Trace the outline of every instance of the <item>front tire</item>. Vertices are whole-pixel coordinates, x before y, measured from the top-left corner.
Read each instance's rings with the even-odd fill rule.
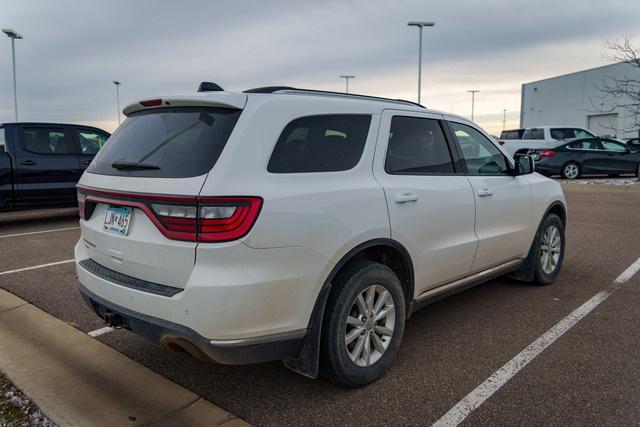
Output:
[[[575,162],[568,162],[562,167],[561,174],[564,179],[575,179],[579,177],[580,175],[580,166]]]
[[[321,370],[324,375],[340,385],[348,387],[359,387],[374,381],[383,375],[397,352],[403,335],[406,313],[405,297],[401,283],[396,274],[388,267],[379,263],[367,261],[356,261],[344,269],[336,278],[333,285],[334,289],[329,297],[323,322],[321,348]]]
[[[542,223],[534,243],[532,260],[535,264],[534,271],[534,283],[541,285],[548,285],[554,282],[561,268],[563,262],[565,251],[565,232],[564,225],[559,217],[555,214],[549,214]]]

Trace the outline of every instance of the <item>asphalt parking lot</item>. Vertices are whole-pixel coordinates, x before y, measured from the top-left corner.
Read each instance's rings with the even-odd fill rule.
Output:
[[[610,289],[616,278],[640,257],[640,188],[582,185],[565,185],[569,211],[566,260],[556,284],[539,288],[502,277],[437,303],[415,314],[407,323],[401,350],[390,370],[380,381],[359,390],[341,389],[322,379],[311,380],[289,371],[279,363],[244,366],[221,366],[199,362],[183,354],[169,353],[124,330],[108,332],[95,337],[115,349],[255,425],[316,424],[380,425],[385,424],[424,425],[436,422],[501,367],[573,311],[601,291]],[[640,419],[640,272],[544,350],[464,420],[468,424],[631,424]],[[92,332],[105,326],[83,304],[78,293],[73,262],[73,247],[79,236],[76,216],[65,212],[50,216],[16,215],[0,218],[0,286],[83,331]]]

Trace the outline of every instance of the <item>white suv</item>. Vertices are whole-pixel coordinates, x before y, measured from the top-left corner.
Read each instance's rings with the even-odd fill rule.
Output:
[[[82,233],[75,252],[80,289],[88,304],[111,325],[125,327],[170,350],[185,351],[201,359],[233,365],[281,359],[292,370],[314,378],[321,372],[342,385],[361,386],[381,376],[400,347],[405,321],[414,311],[444,296],[505,273],[544,285],[553,282],[563,261],[566,206],[560,184],[533,172],[532,158],[519,155],[515,161],[501,150],[484,131],[462,117],[434,111],[407,101],[278,87],[236,93],[217,91],[194,95],[143,100],[125,107],[126,121],[119,127],[86,171],[78,186]]]

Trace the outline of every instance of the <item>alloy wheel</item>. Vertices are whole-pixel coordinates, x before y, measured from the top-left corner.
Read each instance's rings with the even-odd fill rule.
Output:
[[[540,264],[543,271],[547,274],[552,274],[555,270],[559,262],[561,250],[562,242],[558,228],[554,225],[550,225],[545,231],[542,237],[540,247]]]
[[[393,296],[385,287],[378,285],[371,285],[358,294],[353,302],[347,317],[345,335],[345,342],[350,359],[357,365],[363,367],[369,366],[377,362],[386,351],[391,341],[394,331],[396,311]]]
[[[572,163],[566,165],[564,169],[565,176],[569,179],[576,179],[579,173],[579,169],[577,165]]]

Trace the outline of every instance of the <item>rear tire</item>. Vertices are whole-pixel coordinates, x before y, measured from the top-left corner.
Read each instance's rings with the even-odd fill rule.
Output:
[[[534,264],[534,272],[533,283],[540,285],[548,285],[554,282],[561,268],[563,262],[565,251],[565,231],[563,222],[556,214],[550,213],[545,218],[541,224],[532,247],[532,257],[531,259]]]
[[[581,172],[579,164],[575,162],[572,161],[567,163],[562,167],[561,174],[564,179],[575,179],[579,177]]]
[[[355,388],[371,383],[383,375],[397,352],[403,335],[406,313],[406,306],[403,288],[396,274],[388,267],[379,263],[367,261],[355,261],[340,272],[334,281],[334,287],[327,302],[322,328],[321,351],[321,373],[339,385]]]

